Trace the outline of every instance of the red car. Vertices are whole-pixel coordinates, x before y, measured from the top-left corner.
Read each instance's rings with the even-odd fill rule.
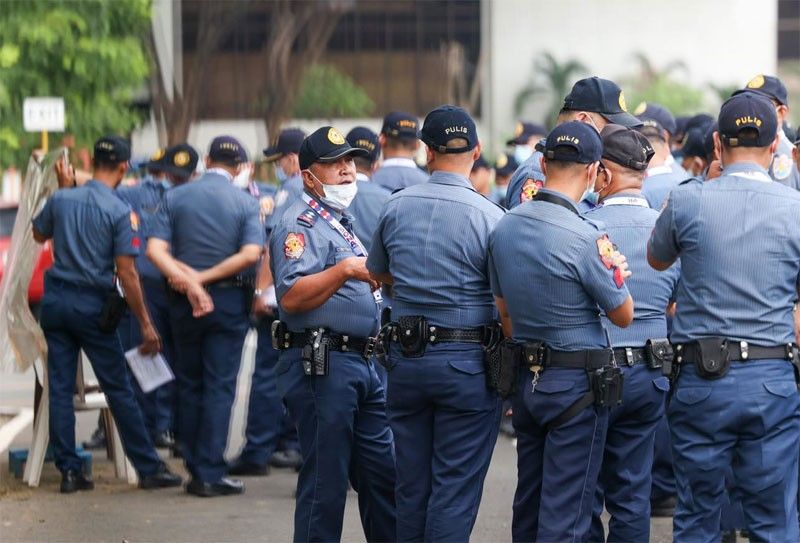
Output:
[[[34,314],[42,298],[44,290],[44,272],[52,266],[53,260],[51,245],[48,240],[39,250],[39,255],[33,273],[28,292],[29,303],[34,309]],[[19,204],[0,201],[0,280],[1,282],[8,256],[8,252],[11,244],[11,237]]]

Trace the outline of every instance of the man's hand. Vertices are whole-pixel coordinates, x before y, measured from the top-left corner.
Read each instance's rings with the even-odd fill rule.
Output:
[[[380,283],[373,279],[366,267],[366,257],[349,257],[336,264],[344,267],[349,278],[368,283],[372,291],[373,291],[380,287]]]
[[[620,270],[622,278],[625,279],[629,278],[632,274],[629,269],[626,257],[621,253],[615,249],[612,255],[612,261],[615,266]]]
[[[264,296],[255,296],[253,300],[252,309],[252,313],[257,317],[275,317],[273,308],[269,306]]]
[[[76,176],[74,167],[67,162],[66,158],[62,156],[55,162],[55,171],[59,188],[71,188],[76,186]]]
[[[213,300],[205,289],[199,284],[190,282],[185,293],[193,311],[193,317],[199,318],[209,314],[214,310]]]
[[[155,328],[150,323],[147,326],[142,328],[141,332],[143,341],[139,348],[139,352],[144,355],[153,355],[161,351],[161,340]]]
[[[266,220],[266,217],[272,214],[274,210],[275,206],[275,201],[272,197],[268,196],[264,196],[259,199],[260,215],[260,219],[262,223]]]

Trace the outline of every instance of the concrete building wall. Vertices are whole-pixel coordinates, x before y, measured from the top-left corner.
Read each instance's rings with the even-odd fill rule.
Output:
[[[590,69],[592,75],[615,79],[634,74],[637,68],[631,53],[643,52],[658,69],[677,59],[683,61],[688,68],[687,83],[699,86],[712,82],[719,85],[743,84],[756,73],[772,73],[776,71],[777,47],[776,38],[777,4],[775,0],[597,0],[483,0],[483,45],[490,52],[486,82],[491,87],[483,96],[484,124],[496,143],[514,129],[513,101],[532,76],[534,61],[542,52],[550,51],[560,62],[576,58]],[[530,112],[531,120],[541,121],[549,101],[544,97]]]

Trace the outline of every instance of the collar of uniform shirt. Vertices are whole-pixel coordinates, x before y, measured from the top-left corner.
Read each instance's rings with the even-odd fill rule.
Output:
[[[359,181],[370,181],[370,177],[365,174],[361,172],[357,172],[356,175],[356,180]]]
[[[672,170],[669,165],[665,164],[663,165],[654,167],[647,169],[646,174],[647,177],[650,177],[663,174],[672,173]]]
[[[412,159],[403,157],[395,157],[393,158],[385,159],[382,164],[382,167],[393,166],[402,167],[417,168],[417,164]]]
[[[560,192],[549,189],[543,187],[537,192],[544,192],[552,195],[563,200],[567,203],[573,208],[577,211],[578,209],[575,202],[574,202],[567,196]]]
[[[464,187],[474,191],[474,189],[469,179],[454,173],[442,171],[434,171],[429,178],[429,183],[436,183],[440,184]]]
[[[210,174],[215,174],[220,175],[226,178],[229,182],[233,180],[233,176],[227,171],[221,168],[208,168],[205,173]]]
[[[722,172],[722,176],[734,175],[758,181],[771,182],[772,180],[766,169],[756,163],[750,162],[737,162],[732,164],[724,166]]]

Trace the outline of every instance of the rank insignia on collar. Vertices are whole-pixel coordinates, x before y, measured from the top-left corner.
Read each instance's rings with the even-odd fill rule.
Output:
[[[538,193],[538,191],[543,185],[543,181],[528,178],[523,185],[520,195],[520,203],[532,200],[534,196]]]
[[[317,219],[317,215],[312,209],[307,209],[297,217],[297,223],[302,226],[313,227]]]
[[[608,237],[608,235],[604,235],[597,239],[596,242],[600,259],[604,266],[609,270],[613,270],[613,277],[615,285],[619,288],[623,287],[624,281],[621,270],[614,262],[614,257],[615,247]]]
[[[284,251],[286,259],[299,259],[305,251],[305,236],[301,233],[289,233],[286,238],[284,244]]]

